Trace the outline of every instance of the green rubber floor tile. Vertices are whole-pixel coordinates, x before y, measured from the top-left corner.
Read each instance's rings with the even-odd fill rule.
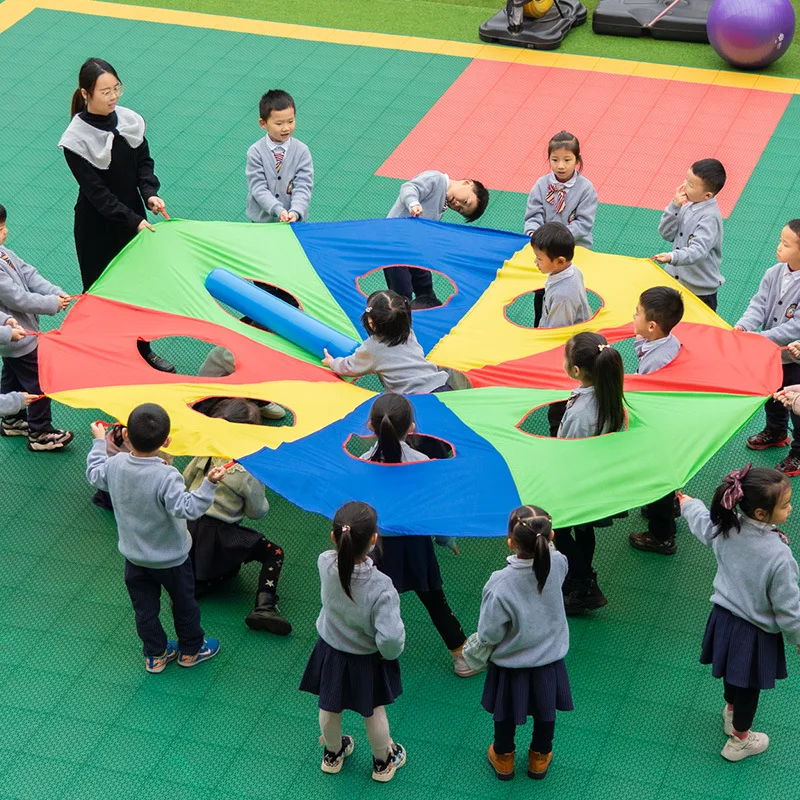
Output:
[[[110,770],[103,764],[90,763],[84,767],[74,776],[70,790],[71,796],[79,797],[83,800],[107,800],[111,798],[131,798],[148,796],[146,790],[149,786],[149,781],[146,776],[135,775],[128,773],[121,773]],[[200,798],[205,796],[199,793]]]
[[[42,759],[52,758],[78,765],[88,762],[93,753],[107,733],[106,726],[101,723],[64,717],[47,717],[26,743],[26,751],[31,755]]]
[[[41,758],[31,755],[19,755],[2,777],[5,792],[11,790],[12,796],[20,800],[58,800],[71,794],[71,790],[78,767],[76,763]]]
[[[11,707],[7,705],[7,694],[5,679],[1,695],[3,724],[0,728],[0,749],[5,753],[27,751],[29,743],[34,737],[38,729],[47,723],[49,716],[41,712],[27,709]],[[11,759],[3,759],[0,769],[5,770],[11,763]]]

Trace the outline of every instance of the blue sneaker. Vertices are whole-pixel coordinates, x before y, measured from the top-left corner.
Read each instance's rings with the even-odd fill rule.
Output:
[[[167,643],[167,647],[164,653],[158,656],[149,656],[145,658],[145,667],[147,672],[157,674],[163,672],[168,663],[178,658],[177,642],[170,640]]]
[[[192,667],[215,656],[219,652],[220,646],[219,640],[215,638],[205,638],[199,651],[193,655],[180,654],[178,657],[178,664],[183,667]]]

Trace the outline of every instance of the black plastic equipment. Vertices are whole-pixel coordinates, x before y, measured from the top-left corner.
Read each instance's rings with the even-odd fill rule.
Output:
[[[479,27],[479,37],[486,42],[503,44],[533,49],[548,50],[557,49],[571,29],[586,22],[588,15],[586,7],[578,0],[556,0],[553,6],[544,16],[538,18],[522,17],[522,3],[510,0],[505,8],[498,12]]]
[[[709,10],[713,0],[682,0],[651,27],[647,25],[671,4],[671,0],[600,0],[593,16],[592,25],[594,33],[622,36],[635,36],[649,35],[654,38],[692,42],[708,42],[706,27]]]

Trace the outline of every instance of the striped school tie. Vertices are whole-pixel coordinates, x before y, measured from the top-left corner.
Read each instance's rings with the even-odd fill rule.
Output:
[[[281,150],[274,150],[275,162],[275,167],[276,173],[280,173],[284,156],[284,152]]]
[[[564,210],[567,191],[566,187],[563,184],[557,183],[555,184],[548,184],[546,197],[546,201],[555,207],[556,213],[560,213]]]

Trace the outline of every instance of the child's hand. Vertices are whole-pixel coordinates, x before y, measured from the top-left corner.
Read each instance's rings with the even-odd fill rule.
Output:
[[[19,341],[27,336],[25,330],[21,327],[15,324],[12,328],[11,337],[11,341],[14,342]]]
[[[26,392],[22,392],[25,402],[26,406],[29,406],[33,402],[37,401],[42,396]]]
[[[653,260],[661,264],[670,263],[671,259],[671,251],[666,253],[661,253],[654,256]]]
[[[685,193],[684,185],[682,183],[677,189],[674,197],[672,203],[677,206],[681,206],[687,201],[687,197]]]
[[[681,507],[687,502],[692,500],[693,498],[686,494],[685,494],[679,490],[676,492],[678,499],[679,503]]]
[[[58,295],[58,310],[61,311],[67,308],[67,307],[71,301],[71,296],[64,294]]]
[[[417,217],[423,214],[423,209],[421,205],[417,204],[411,207],[410,212],[412,217]]]
[[[223,465],[218,467],[214,467],[207,473],[207,477],[210,482],[214,484],[218,483],[225,477],[227,470]]]
[[[334,359],[329,353],[326,348],[324,351],[324,357],[321,362],[324,367],[332,368],[332,366]]]
[[[290,212],[286,211],[287,210],[282,210],[279,216],[279,221],[282,222],[289,222],[291,221],[290,216]]]
[[[148,199],[147,204],[150,210],[155,214],[163,213],[165,209],[165,204],[163,200],[157,196],[153,196]]]
[[[787,349],[791,356],[796,358],[800,358],[800,341],[796,341],[787,345]]]
[[[300,221],[299,220],[299,216],[296,212],[292,211],[288,212],[288,219],[287,221],[291,223]]]
[[[140,232],[146,229],[154,232],[155,228],[147,220],[143,219],[139,224],[137,228],[137,232]]]
[[[105,439],[106,433],[106,427],[102,423],[98,422],[93,422],[90,427],[91,432],[94,439]]]

